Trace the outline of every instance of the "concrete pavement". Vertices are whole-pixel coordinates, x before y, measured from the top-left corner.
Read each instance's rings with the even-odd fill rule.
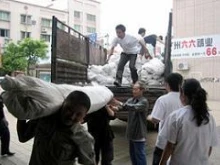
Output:
[[[16,119],[12,116],[6,111],[5,110],[8,121],[9,121],[10,126],[9,124],[11,135],[11,147],[10,147],[12,152],[16,152],[15,156],[9,157],[0,157],[0,163],[3,165],[27,165],[31,154],[33,140],[23,144],[19,142],[18,141],[16,130]],[[130,161],[128,149],[128,145],[127,141],[125,137],[125,133],[126,123],[118,120],[116,120],[111,123],[116,137],[114,141],[115,153],[115,158],[113,164],[114,165],[131,165]],[[149,131],[148,134],[146,156],[147,154],[148,165],[151,164],[152,160],[152,155],[155,142],[157,134],[156,132]],[[215,118],[218,129],[219,140],[220,142],[220,102],[213,101],[209,101],[208,103],[210,108],[212,111],[211,112]],[[219,146],[215,148],[214,147],[213,153],[210,159],[211,161],[211,165],[219,165],[220,159],[220,143]]]

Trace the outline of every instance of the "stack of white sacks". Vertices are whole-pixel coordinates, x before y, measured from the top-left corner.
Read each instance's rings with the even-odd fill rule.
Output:
[[[146,58],[144,57],[138,56],[136,63],[136,67],[138,71],[139,79],[144,81],[148,85],[160,85],[163,83],[164,79],[162,76],[164,72],[165,67],[161,59],[155,58],[151,60],[144,59]],[[120,55],[112,55],[108,63],[102,66],[100,65],[91,65],[88,70],[88,77],[90,81],[97,83],[101,85],[113,85],[116,76],[116,72],[118,64],[120,57]],[[129,66],[129,63],[125,66],[123,76],[122,85],[131,85],[132,83]]]

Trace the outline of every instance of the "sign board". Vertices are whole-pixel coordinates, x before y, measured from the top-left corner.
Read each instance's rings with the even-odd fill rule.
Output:
[[[93,33],[89,35],[88,34],[89,39],[94,42],[98,41],[97,40],[97,33]]]
[[[208,36],[204,36],[187,38],[175,39],[172,40],[172,50],[171,57],[172,59],[191,58],[213,57],[220,56],[220,35],[212,35]]]

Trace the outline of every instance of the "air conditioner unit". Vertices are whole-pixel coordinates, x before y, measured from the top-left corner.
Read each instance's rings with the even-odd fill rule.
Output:
[[[189,70],[189,66],[187,62],[180,62],[179,64],[178,62],[177,68],[178,70],[183,71]]]
[[[47,33],[47,29],[45,28],[41,28],[41,33]]]

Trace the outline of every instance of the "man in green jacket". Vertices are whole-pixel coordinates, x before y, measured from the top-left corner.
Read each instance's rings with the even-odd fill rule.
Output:
[[[119,111],[120,109],[127,110],[128,112],[128,120],[126,134],[129,141],[130,154],[131,162],[132,160],[132,165],[146,165],[147,161],[146,160],[146,154],[145,149],[147,130],[147,123],[146,116],[148,107],[148,103],[147,99],[143,96],[143,94],[145,90],[145,85],[142,81],[137,81],[133,86],[132,92],[133,96],[132,98],[128,99],[126,103],[123,104],[123,103],[117,100],[113,101],[116,106],[118,106]]]

